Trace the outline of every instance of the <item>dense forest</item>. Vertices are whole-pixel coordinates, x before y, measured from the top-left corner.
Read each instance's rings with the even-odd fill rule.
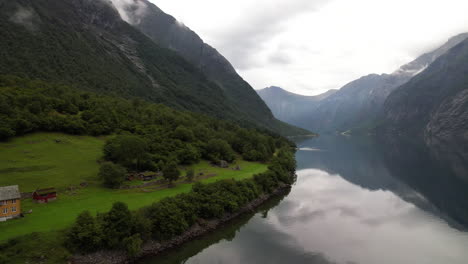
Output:
[[[149,103],[137,98],[133,99],[122,99],[70,88],[64,85],[52,84],[41,81],[24,79],[12,76],[0,76],[0,137],[3,141],[8,138],[38,131],[52,131],[80,135],[119,135],[109,139],[104,149],[105,159],[136,171],[162,169],[160,165],[171,162],[189,165],[197,162],[202,158],[216,162],[223,160],[231,163],[238,154],[248,161],[269,161],[276,149],[292,144],[283,137],[268,132],[242,128],[237,125],[200,114],[174,110],[164,105]]]

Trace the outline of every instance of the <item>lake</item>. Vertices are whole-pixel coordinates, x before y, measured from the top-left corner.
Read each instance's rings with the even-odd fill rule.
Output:
[[[468,263],[468,184],[464,175],[457,175],[448,161],[437,161],[429,150],[405,143],[384,145],[365,138],[339,137],[322,137],[298,141],[297,162],[297,181],[287,195],[273,199],[253,213],[237,219],[225,227],[217,231],[160,256],[142,261],[147,264],[158,263],[205,263],[209,264],[228,263],[297,263],[328,264],[332,263],[355,264],[464,264]]]

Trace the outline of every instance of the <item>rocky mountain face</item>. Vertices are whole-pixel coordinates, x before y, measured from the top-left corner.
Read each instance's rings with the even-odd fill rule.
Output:
[[[331,133],[348,131],[368,133],[370,129],[376,127],[379,123],[379,119],[384,103],[387,98],[395,89],[409,81],[413,77],[427,68],[437,58],[468,37],[468,34],[462,34],[452,38],[446,43],[437,49],[429,53],[424,54],[413,61],[401,67],[392,74],[371,74],[349,83],[332,95],[320,101],[318,105],[313,112],[311,112],[305,128],[324,133],[328,132]]]
[[[229,99],[235,102],[239,109],[250,116],[254,117],[256,121],[261,122],[273,119],[271,112],[265,104],[255,92],[253,88],[238,75],[231,63],[215,49],[206,43],[194,32],[189,28],[179,22],[173,17],[165,13],[155,5],[146,0],[137,0],[132,3],[124,6],[121,12],[125,12],[129,20],[137,28],[161,46],[175,51],[196,67],[212,81],[220,86]]]
[[[385,102],[384,111],[384,122],[378,131],[385,137],[401,137],[423,138],[425,143],[433,150],[433,154],[442,157],[446,157],[456,161],[451,163],[454,170],[463,170],[462,164],[468,160],[468,53],[468,38],[460,43],[441,56],[422,72],[393,92]]]
[[[309,114],[314,111],[320,101],[335,93],[338,90],[330,90],[325,93],[315,96],[305,96],[289,92],[279,87],[273,86],[256,91],[272,111],[275,117],[282,121],[301,127],[306,128]]]
[[[285,135],[306,133],[306,131],[285,124],[276,120],[252,88],[245,83],[245,91],[240,88],[238,97],[232,95],[222,83],[209,78],[206,71],[180,54],[149,37],[134,26],[137,18],[122,12],[122,7],[130,9],[133,14],[145,14],[146,10],[130,5],[121,5],[130,2],[138,3],[142,1],[98,0],[22,0],[12,1],[0,0],[0,34],[3,38],[0,42],[0,73],[57,82],[97,92],[127,97],[139,97],[152,102],[163,103],[175,108],[203,113],[219,118],[234,120],[246,126],[257,126],[275,131]],[[162,23],[158,30],[172,31],[171,25]],[[181,39],[176,43],[191,43],[189,39]],[[227,84],[232,81],[225,75],[221,75]],[[245,106],[245,102],[251,102],[250,108]],[[132,25],[125,21],[131,21]]]

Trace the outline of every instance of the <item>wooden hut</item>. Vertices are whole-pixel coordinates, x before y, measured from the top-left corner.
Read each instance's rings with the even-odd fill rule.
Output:
[[[34,200],[39,203],[47,203],[51,201],[53,201],[57,199],[57,193],[55,188],[48,188],[46,189],[40,189],[36,190],[33,194],[33,200]]]

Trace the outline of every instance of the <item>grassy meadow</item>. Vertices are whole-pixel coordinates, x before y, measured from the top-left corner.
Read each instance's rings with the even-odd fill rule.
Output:
[[[190,191],[192,184],[181,180],[173,187],[168,189],[154,190],[149,187],[126,190],[113,190],[102,187],[97,176],[99,165],[97,161],[102,156],[102,147],[105,142],[104,138],[100,138],[81,136],[73,136],[56,133],[39,133],[13,139],[8,142],[0,143],[0,186],[13,185],[20,185],[20,192],[30,192],[37,188],[56,187],[59,191],[57,201],[46,204],[37,204],[28,199],[22,200],[22,212],[33,211],[24,218],[0,223],[0,242],[18,236],[36,232],[56,231],[65,228],[71,224],[79,213],[85,210],[89,210],[93,213],[108,211],[114,202],[121,201],[127,203],[130,209],[137,209],[150,204],[163,198]],[[256,174],[267,170],[267,164],[240,161],[236,162],[241,167],[240,171],[211,167],[207,161],[203,161],[193,166],[196,173],[201,172],[212,177],[201,179],[201,182],[208,183],[223,179],[244,179]],[[81,182],[87,182],[90,186],[83,188],[79,188],[69,191],[68,187],[73,186],[77,187]],[[182,175],[186,175],[183,170]]]

